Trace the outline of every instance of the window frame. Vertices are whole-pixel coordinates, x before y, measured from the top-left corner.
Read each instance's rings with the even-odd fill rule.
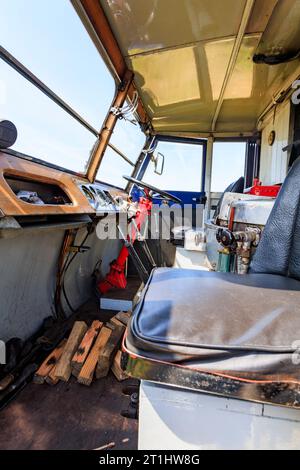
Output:
[[[117,146],[111,142],[112,138],[115,128],[110,137],[107,146],[108,147],[131,166],[132,166],[132,170],[129,176],[133,176],[135,175],[141,159],[141,156],[143,156],[143,152],[148,143],[149,137],[143,130],[141,126],[140,120],[137,111],[132,114],[136,121],[136,125],[140,128],[139,130],[143,133],[144,137],[144,141],[141,147],[135,162],[131,161],[129,157],[121,150]],[[102,161],[105,156],[106,148],[100,160],[96,177],[95,181],[104,184],[115,187],[122,190],[127,191],[128,183],[126,184],[125,188],[115,185],[108,183],[104,180],[97,178],[98,173],[101,168]],[[125,102],[125,104],[127,100],[131,105],[130,93],[128,93]],[[91,155],[91,159],[94,157]],[[115,124],[117,125],[118,120]],[[108,111],[108,116],[110,113]],[[150,137],[152,139],[154,137]]]
[[[201,181],[199,191],[199,193],[204,193],[205,191],[206,159],[207,161],[207,139],[202,138],[184,137],[171,135],[157,134],[147,139],[146,138],[145,147],[148,141],[148,148],[154,147],[154,151],[151,153],[147,153],[141,164],[139,169],[134,175],[135,178],[142,180],[148,167],[151,162],[151,158],[156,149],[159,142],[165,142],[181,144],[202,145],[203,149],[202,158],[202,172],[200,180]],[[130,182],[125,189],[129,191],[133,186]]]
[[[97,150],[103,130],[105,130],[105,124],[111,113],[111,110],[119,96],[122,92],[122,88],[115,75],[111,73],[110,68],[107,69],[111,75],[115,85],[115,92],[103,123],[99,132],[90,124],[75,110],[35,75],[4,48],[0,44],[0,60],[2,60],[8,65],[39,90],[64,111],[96,137],[95,138],[94,146],[91,150],[91,155],[87,163],[86,172],[77,172],[64,167],[64,166],[54,164],[45,160],[11,149],[5,149],[2,151],[24,159],[29,160],[47,167],[52,168],[87,179],[89,179],[90,171],[93,165],[98,166],[98,170],[101,165],[102,157],[97,156]],[[111,148],[114,152],[126,161],[130,160],[123,152],[110,142],[112,134],[108,140],[107,146]],[[133,169],[131,174],[134,172],[139,156],[138,156],[135,162],[131,162]],[[129,87],[124,100],[130,102]],[[145,141],[141,149],[141,152],[145,146]],[[139,115],[135,113],[138,122]],[[111,186],[111,184],[102,182]],[[117,116],[116,123],[118,118]],[[146,134],[145,139],[146,142]]]
[[[135,163],[131,162],[126,156],[125,154],[121,156],[121,151],[115,146],[109,143],[108,142],[108,147],[117,154],[121,158],[125,161],[132,166],[132,171],[129,176],[134,177],[141,155],[143,155],[143,151],[145,148],[148,141],[148,139],[146,135],[145,136],[145,141],[143,145],[137,158]],[[104,180],[97,178],[96,177],[96,182],[107,185],[107,186],[114,187],[123,191],[127,191],[128,186],[128,182],[124,188],[123,188],[119,186],[112,183],[107,182]],[[105,155],[105,151],[104,154],[100,162],[99,168],[98,169],[98,173],[101,168],[101,163]]]
[[[214,144],[217,143],[245,143],[245,157],[244,168],[244,172],[243,176],[245,177],[246,168],[247,162],[247,152],[248,144],[252,142],[253,142],[253,138],[249,137],[240,136],[238,137],[215,137],[213,141],[212,147],[212,151],[211,172],[211,178],[210,185],[212,181],[213,156],[214,150]],[[211,191],[210,190],[211,194],[220,195],[224,192],[222,191]]]
[[[93,148],[91,150],[91,155],[88,161],[85,172],[78,172],[36,157],[32,155],[28,155],[22,152],[11,149],[2,149],[2,153],[7,153],[23,159],[30,160],[41,165],[71,174],[83,178],[88,178],[89,170],[95,156],[95,152],[101,137],[101,133],[103,129],[103,122],[99,132],[65,101],[50,88],[34,74],[3,47],[0,44],[0,60],[2,60],[10,67],[35,87],[75,120],[95,136],[95,140]],[[111,74],[115,87],[115,91],[109,108],[104,121],[105,122],[115,101],[119,91],[119,84],[117,79],[114,74],[113,75],[108,67],[107,70]]]

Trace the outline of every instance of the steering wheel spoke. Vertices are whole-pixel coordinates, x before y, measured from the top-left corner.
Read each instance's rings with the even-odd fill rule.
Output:
[[[140,188],[145,192],[146,190],[146,196],[152,198],[157,197],[156,194],[163,200],[164,200],[178,204],[181,204],[182,201],[178,198],[167,192],[162,190],[142,181],[136,179],[132,177],[127,176],[123,176],[123,178],[129,182],[134,184]],[[149,192],[155,193],[150,196]]]

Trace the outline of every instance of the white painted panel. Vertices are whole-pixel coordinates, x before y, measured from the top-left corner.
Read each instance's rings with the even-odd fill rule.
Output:
[[[176,254],[173,267],[183,269],[192,269],[203,270],[208,271],[206,252],[193,251],[189,251],[182,247],[176,246]]]
[[[263,450],[300,449],[300,410],[286,408],[214,396],[188,390],[174,388],[142,381],[140,393],[139,422],[139,450],[146,450],[228,450],[232,449],[243,450]]]
[[[260,164],[260,178],[263,184],[270,185],[283,182],[284,179],[287,173],[287,160],[288,156],[287,152],[283,152],[282,150],[288,143],[289,136],[290,116],[291,106],[289,100],[277,107],[274,119],[274,113],[273,113],[267,117],[266,124],[262,132],[261,159]],[[276,134],[275,141],[271,147],[268,143],[268,139],[269,135],[272,130],[275,130]]]

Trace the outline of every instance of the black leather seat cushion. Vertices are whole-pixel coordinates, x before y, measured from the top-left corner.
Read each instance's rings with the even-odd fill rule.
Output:
[[[266,274],[251,274],[243,276],[236,274],[165,268],[154,270],[144,291],[144,295],[133,316],[126,341],[129,350],[150,358],[194,366],[213,371],[234,372],[239,376],[256,377],[266,376],[273,377],[283,372],[286,376],[300,378],[300,367],[293,364],[292,356],[297,348],[296,341],[300,341],[300,281],[283,276]]]
[[[277,198],[250,266],[250,275],[241,276],[236,274],[172,269],[158,269],[153,272],[146,287],[142,301],[139,305],[131,322],[126,341],[128,350],[156,361],[165,361],[212,372],[218,372],[240,378],[277,381],[300,384],[300,183],[300,157],[293,165],[286,178]]]
[[[252,272],[260,273],[279,274],[283,276],[288,276],[300,280],[300,157],[294,163],[287,176],[277,197],[265,228],[260,242],[251,263],[250,268]]]

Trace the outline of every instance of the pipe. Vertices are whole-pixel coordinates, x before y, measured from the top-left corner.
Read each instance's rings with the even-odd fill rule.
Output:
[[[238,32],[231,55],[224,80],[215,112],[212,123],[212,132],[214,132],[216,125],[220,112],[224,99],[226,89],[233,72],[240,50],[241,46],[252,11],[255,1],[256,0],[247,0]]]

